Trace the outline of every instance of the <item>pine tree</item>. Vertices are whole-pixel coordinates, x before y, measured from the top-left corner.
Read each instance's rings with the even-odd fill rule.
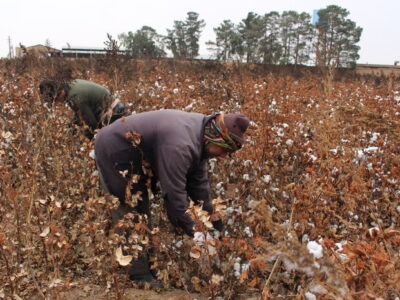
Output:
[[[259,52],[258,50],[260,39],[264,35],[262,18],[255,13],[249,12],[246,18],[242,20],[242,21],[239,25],[239,31],[243,42],[244,52],[246,56],[246,62],[258,62],[258,56]]]
[[[226,61],[232,60],[236,58],[241,59],[243,55],[243,50],[241,37],[235,25],[232,21],[228,20],[224,20],[222,24],[218,27],[213,29],[216,35],[216,42],[209,41],[206,45],[213,46],[212,50],[216,52],[216,59]]]
[[[280,29],[279,24],[280,20],[280,16],[278,12],[274,11],[264,15],[262,20],[264,29],[263,32],[263,36],[260,41],[260,47],[259,51],[260,51],[261,62],[265,64],[277,64],[281,58],[282,52],[282,47],[280,43],[279,37]]]
[[[199,54],[199,41],[201,32],[205,25],[204,20],[198,20],[199,14],[195,12],[189,12],[187,13],[188,15],[185,23],[186,33],[186,43],[188,51],[188,58],[194,58],[198,56]]]
[[[167,49],[171,50],[175,58],[196,58],[199,54],[199,42],[200,36],[202,29],[205,25],[204,20],[198,20],[199,15],[195,12],[188,12],[186,21],[174,21],[174,25],[173,29],[167,29],[167,35],[165,39],[167,45]]]
[[[354,64],[359,57],[358,52],[360,48],[357,44],[360,40],[362,28],[356,26],[356,23],[347,18],[349,12],[345,9],[335,5],[331,5],[323,9],[318,12],[319,20],[316,25],[316,29],[318,30],[318,35],[316,59],[316,64],[322,66],[344,67]]]

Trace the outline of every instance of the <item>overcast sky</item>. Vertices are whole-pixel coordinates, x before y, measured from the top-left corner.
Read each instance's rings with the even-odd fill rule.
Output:
[[[69,43],[72,47],[76,46],[87,47],[103,47],[109,32],[115,39],[120,33],[139,30],[144,25],[151,26],[160,34],[166,34],[166,29],[172,29],[174,20],[185,20],[189,11],[199,12],[199,17],[205,21],[206,25],[202,33],[200,43],[200,53],[204,56],[208,53],[204,44],[209,40],[215,40],[213,28],[218,27],[224,20],[228,19],[237,24],[246,17],[248,12],[254,12],[260,15],[273,11],[283,12],[289,10],[308,13],[312,16],[313,10],[324,8],[332,4],[345,8],[351,13],[347,16],[363,29],[360,44],[361,49],[359,63],[382,64],[393,64],[395,60],[400,60],[400,35],[397,30],[400,26],[400,0],[336,0],[332,1],[320,0],[200,0],[196,1],[188,0],[72,0],[66,1],[52,0],[0,0],[0,58],[8,55],[8,36],[15,48],[20,43],[26,46],[45,43],[46,39],[50,40],[52,46],[60,49]]]

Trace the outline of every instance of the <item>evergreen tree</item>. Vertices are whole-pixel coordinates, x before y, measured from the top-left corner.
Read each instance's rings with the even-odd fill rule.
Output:
[[[322,66],[344,67],[354,64],[359,57],[358,52],[360,48],[357,44],[360,40],[362,28],[356,26],[356,23],[347,18],[349,12],[345,9],[335,5],[331,5],[323,9],[318,12],[319,20],[316,25],[316,28],[318,32],[316,55],[316,64]]]
[[[226,61],[234,59],[236,55],[240,60],[243,55],[243,50],[241,37],[235,25],[232,21],[228,20],[224,20],[222,24],[218,27],[213,29],[216,35],[216,42],[210,41],[206,44],[215,48],[208,48],[216,52],[216,59]]]
[[[298,13],[295,11],[283,11],[280,21],[280,33],[283,52],[280,62],[282,64],[291,64],[291,57],[293,54],[293,44],[295,39],[296,29],[296,24]]]
[[[310,60],[310,56],[312,49],[313,32],[313,28],[311,22],[311,16],[307,13],[302,13],[296,15],[294,26],[294,29],[292,45],[293,49],[291,57],[291,63],[296,65],[301,64],[307,64]]]
[[[194,58],[198,56],[199,54],[199,41],[201,32],[205,25],[204,20],[198,20],[199,14],[195,12],[189,12],[187,13],[188,15],[185,23],[186,35],[186,39],[185,41],[187,46],[188,52],[188,58]]]
[[[249,12],[246,18],[242,20],[242,21],[239,25],[239,31],[241,38],[243,42],[244,52],[246,56],[246,62],[257,62],[259,59],[258,55],[259,53],[259,43],[262,36],[264,35],[262,18],[255,13]]]
[[[198,13],[192,12],[187,13],[187,18],[184,22],[182,21],[174,21],[174,25],[173,29],[168,29],[167,32],[168,33],[165,38],[168,49],[172,51],[174,58],[196,58],[199,54],[199,42],[201,31],[205,24],[203,20],[199,20],[198,17],[199,17]]]
[[[259,51],[260,51],[261,62],[265,64],[277,64],[281,58],[282,52],[282,47],[279,40],[280,26],[279,28],[280,16],[278,12],[274,11],[264,15],[262,21],[264,29],[263,32],[263,36],[260,41],[260,47]]]
[[[139,30],[134,33],[130,32],[121,34],[118,37],[123,45],[129,52],[132,57],[137,58],[156,58],[165,56],[165,53],[163,49],[162,39],[161,38],[154,29],[148,26],[144,26]]]

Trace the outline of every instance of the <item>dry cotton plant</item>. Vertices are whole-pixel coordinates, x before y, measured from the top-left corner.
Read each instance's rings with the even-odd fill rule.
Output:
[[[390,91],[386,79],[358,78],[352,71],[337,73],[322,83],[318,73],[308,69],[272,68],[242,64],[217,64],[213,66],[211,62],[153,61],[151,68],[143,61],[132,61],[135,81],[127,76],[115,82],[115,76],[103,69],[97,73],[99,60],[30,60],[22,62],[1,60],[0,87],[0,267],[0,297],[29,298],[33,296],[56,298],[77,287],[91,294],[97,285],[110,297],[122,299],[126,288],[132,287],[121,265],[129,264],[140,252],[148,249],[154,270],[166,288],[173,287],[199,292],[214,298],[234,299],[242,295],[273,299],[277,298],[314,299],[395,299],[400,296],[399,277],[400,152],[399,137],[400,92],[397,78],[391,78]],[[111,229],[110,212],[118,203],[100,190],[94,160],[89,156],[94,145],[83,137],[80,128],[71,127],[72,112],[62,104],[44,108],[39,99],[37,86],[42,76],[53,76],[69,68],[73,77],[88,79],[110,87],[133,113],[168,108],[207,114],[218,111],[244,112],[252,121],[244,148],[231,158],[209,161],[209,177],[218,212],[225,225],[223,235],[217,236],[208,223],[213,219],[195,206],[190,208],[197,225],[195,240],[176,233],[167,220],[161,197],[157,192],[151,197],[153,230],[147,230],[147,220],[132,222],[136,215],[128,215],[118,226],[131,232],[128,237]]]

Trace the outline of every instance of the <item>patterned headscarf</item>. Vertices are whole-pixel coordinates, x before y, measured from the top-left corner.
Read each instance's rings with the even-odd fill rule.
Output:
[[[217,117],[212,119],[206,124],[204,134],[205,144],[211,143],[215,144],[220,147],[225,149],[230,152],[238,151],[241,147],[241,143],[237,142],[230,136],[229,131],[226,127],[224,123],[224,113],[220,113]]]

